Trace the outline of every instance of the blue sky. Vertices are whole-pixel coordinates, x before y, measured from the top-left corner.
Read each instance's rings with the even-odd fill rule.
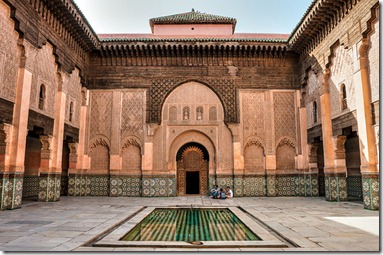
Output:
[[[206,13],[232,17],[237,19],[236,33],[291,33],[298,23],[313,0],[75,0],[96,33],[151,33],[149,23],[150,18],[186,12],[189,12],[193,8],[198,11]]]

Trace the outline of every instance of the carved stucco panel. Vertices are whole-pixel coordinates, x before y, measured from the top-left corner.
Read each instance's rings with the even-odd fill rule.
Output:
[[[368,53],[369,67],[370,74],[371,94],[371,98],[372,102],[379,100],[379,91],[380,85],[379,87],[380,81],[379,65],[380,61],[379,56],[380,56],[379,51],[380,47],[379,28],[379,14],[377,15],[377,19],[373,24],[373,30],[370,36],[370,48]]]
[[[252,136],[257,136],[264,139],[265,135],[265,121],[264,110],[265,98],[263,92],[246,91],[241,92],[242,98],[242,112],[243,134],[244,140]]]
[[[295,99],[294,92],[274,92],[274,107],[275,115],[274,119],[275,123],[275,138],[277,142],[282,136],[288,136],[296,139],[296,127],[295,104]]]
[[[13,20],[10,18],[10,14],[11,10],[2,0],[0,3],[0,26],[1,30],[0,37],[0,97],[8,100],[14,103],[16,92],[17,74],[20,61],[20,50],[17,44],[17,41],[19,37],[18,33],[14,29],[15,25]]]
[[[76,69],[69,75],[68,79],[64,85],[66,87],[67,95],[66,106],[65,123],[73,126],[79,128],[80,120],[80,114],[82,97],[81,92],[82,87],[81,83],[81,79],[79,75],[79,71],[80,70]],[[73,102],[73,118],[71,122],[69,120],[69,110],[70,102]]]
[[[132,91],[123,92],[122,100],[121,127],[121,138],[124,138],[129,135],[134,135],[142,139],[144,134],[145,112],[145,105],[146,101],[145,92],[143,91],[136,92]]]
[[[353,64],[352,49],[348,50],[343,47],[345,46],[339,46],[334,49],[334,55],[332,59],[332,64],[330,68],[331,74],[329,81],[329,85],[331,105],[331,116],[334,117],[342,114],[341,103],[341,84],[344,84],[346,87],[347,101],[348,109],[352,111],[356,109],[355,102],[355,90],[353,82],[353,73],[354,75]]]
[[[36,55],[33,59],[33,67],[32,84],[30,102],[30,108],[35,111],[53,118],[54,116],[56,97],[58,89],[57,70],[57,66],[55,62],[55,58],[53,54],[53,46],[48,43],[38,50]],[[40,88],[42,84],[45,86],[45,101],[43,110],[39,109],[38,105]]]
[[[91,91],[91,95],[90,120],[89,124],[90,130],[90,137],[93,137],[97,135],[101,134],[105,136],[110,140],[111,134],[112,103],[112,99],[113,91]]]

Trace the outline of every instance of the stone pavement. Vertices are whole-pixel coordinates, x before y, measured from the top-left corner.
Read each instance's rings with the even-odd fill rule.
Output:
[[[257,219],[263,222],[265,226],[277,232],[283,237],[299,247],[279,248],[235,248],[233,251],[379,251],[379,211],[364,210],[362,203],[344,202],[327,202],[322,198],[286,197],[266,197],[236,198],[228,200],[215,200],[207,197],[190,196],[186,197],[158,198],[102,197],[61,197],[61,201],[52,203],[30,202],[25,202],[20,210],[0,211],[0,251],[153,251],[173,251],[177,248],[129,248],[93,247],[84,245],[104,232],[109,230],[145,206],[175,206],[179,205],[190,206],[239,206]],[[205,251],[213,251],[205,248],[196,250]],[[214,249],[214,251],[221,251],[226,249]]]

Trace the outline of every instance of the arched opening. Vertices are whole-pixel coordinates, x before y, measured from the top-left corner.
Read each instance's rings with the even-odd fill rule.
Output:
[[[62,159],[62,164],[61,183],[61,188],[60,195],[63,196],[67,196],[68,194],[68,176],[69,164],[70,164],[69,160],[70,154],[69,143],[73,141],[73,138],[67,136],[65,140],[63,140]]]
[[[182,196],[183,195],[206,195],[208,188],[208,181],[209,155],[207,150],[202,144],[191,142],[184,145],[178,150],[176,158],[177,162],[177,194]]]
[[[362,178],[360,168],[361,163],[359,143],[359,138],[356,131],[352,131],[350,127],[349,129],[343,130],[347,137],[345,144],[346,157],[347,177],[347,196],[349,201],[362,201],[363,199]]]
[[[39,173],[40,169],[41,155],[42,145],[40,141],[40,136],[44,134],[44,129],[40,127],[34,126],[33,125],[33,129],[29,130],[28,133],[26,142],[25,157],[24,164],[25,168],[24,170],[23,191],[22,196],[24,200],[36,201],[38,197],[39,189]]]

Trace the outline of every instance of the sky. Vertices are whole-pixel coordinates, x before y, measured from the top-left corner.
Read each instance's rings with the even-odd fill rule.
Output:
[[[313,0],[74,0],[81,10],[96,33],[100,34],[107,33],[151,33],[149,22],[149,18],[171,15],[180,13],[189,12],[193,9],[200,12],[237,18],[236,33],[291,33],[297,25],[310,5]]]

